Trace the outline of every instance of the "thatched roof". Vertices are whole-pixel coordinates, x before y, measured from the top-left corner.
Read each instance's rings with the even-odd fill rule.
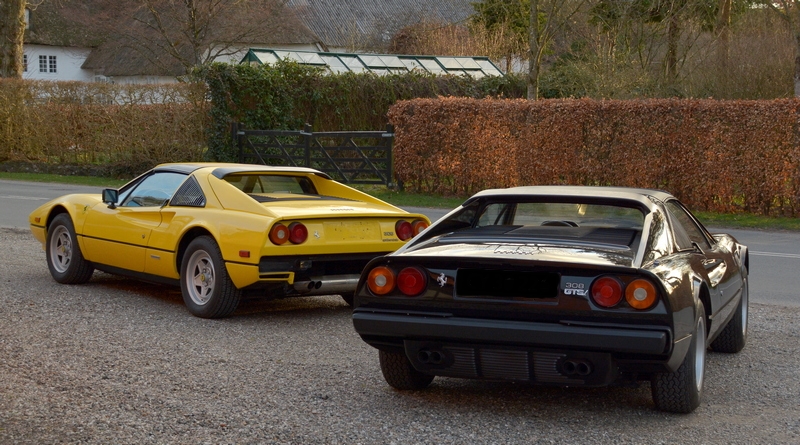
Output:
[[[67,3],[54,0],[45,0],[35,6],[30,6],[30,20],[28,28],[25,32],[24,39],[25,43],[53,46],[76,47],[94,47],[102,42],[103,37],[95,28],[87,26],[80,21],[75,20],[76,16],[88,16],[97,11],[93,1]]]
[[[243,48],[317,44],[325,48],[346,48],[350,50],[384,50],[392,36],[402,28],[425,21],[448,23],[465,21],[473,11],[470,0],[289,0],[286,8],[267,11],[263,8],[272,0],[252,0],[248,3],[232,1],[224,10],[229,22],[209,29],[223,40],[226,36],[235,35],[234,29],[255,24],[264,32],[243,35],[235,42],[225,41],[225,45]],[[175,76],[185,74],[187,65],[180,60],[193,60],[193,46],[185,43],[177,45],[178,58],[167,53],[157,33],[142,23],[147,21],[146,12],[135,9],[139,2],[114,0],[42,0],[40,4],[32,8],[30,29],[25,34],[25,43],[57,46],[94,48],[82,68],[100,71],[107,76]]]
[[[404,27],[423,22],[457,23],[465,21],[475,11],[471,5],[474,0],[289,0],[288,5],[296,10],[298,16],[320,39],[328,48],[337,47],[351,50],[370,49],[379,50],[387,46],[392,36]]]
[[[105,76],[132,76],[141,75],[164,76],[178,76],[186,73],[186,66],[181,60],[195,60],[193,44],[181,42],[176,46],[179,57],[169,54],[163,47],[166,41],[156,32],[143,24],[148,20],[146,11],[136,10],[136,2],[121,3],[117,0],[45,0],[31,11],[31,25],[25,36],[25,43],[72,47],[89,47],[94,49],[83,65],[84,69],[102,71]],[[210,35],[218,40],[208,45],[230,46],[245,49],[251,46],[313,44],[319,42],[316,37],[294,14],[293,10],[286,8],[268,11],[258,6],[270,4],[268,0],[247,4],[232,2],[219,14],[226,21],[207,28]],[[246,27],[255,32],[236,32]],[[203,54],[209,48],[203,48]]]

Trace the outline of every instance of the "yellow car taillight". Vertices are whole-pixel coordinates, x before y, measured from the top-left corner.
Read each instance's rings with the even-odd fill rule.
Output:
[[[426,221],[422,220],[417,220],[412,223],[413,235],[414,236],[418,235],[420,233],[428,227],[428,223]]]
[[[269,238],[272,243],[276,245],[281,245],[285,243],[289,238],[289,230],[284,224],[278,223],[272,227],[269,233]]]

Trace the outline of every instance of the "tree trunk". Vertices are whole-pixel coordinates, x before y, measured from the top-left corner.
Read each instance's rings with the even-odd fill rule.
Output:
[[[721,69],[726,70],[729,56],[730,25],[731,15],[731,0],[720,0],[719,6],[719,10],[716,27],[718,42],[717,52],[718,60]]]
[[[800,98],[800,30],[796,30],[795,33],[796,51],[797,55],[795,58],[794,81],[794,96]]]
[[[538,19],[538,0],[531,0],[530,5],[529,36],[529,67],[527,87],[527,98],[530,100],[537,100],[539,93],[539,80],[540,58]]]
[[[673,10],[668,22],[667,39],[667,50],[665,64],[666,81],[672,83],[677,79],[677,60],[678,42],[680,34],[680,22],[677,14]]]
[[[716,24],[717,44],[717,80],[720,85],[719,91],[722,93],[722,97],[728,97],[730,93],[730,77],[728,72],[729,68],[728,64],[729,58],[730,34],[731,6],[731,0],[719,0],[719,11]]]
[[[25,0],[0,0],[0,78],[21,78],[23,71],[23,42],[25,26]]]

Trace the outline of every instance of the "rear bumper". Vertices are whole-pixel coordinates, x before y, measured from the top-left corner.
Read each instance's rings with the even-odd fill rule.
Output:
[[[356,309],[353,314],[353,321],[356,332],[363,337],[395,338],[399,343],[406,339],[437,339],[471,343],[484,343],[536,347],[582,349],[629,354],[656,355],[664,355],[670,353],[672,342],[672,335],[668,329],[660,327],[620,327],[616,325],[596,325],[561,323],[549,323],[442,317],[368,311]]]
[[[269,289],[281,289],[288,295],[310,295],[347,294],[354,292],[364,266],[375,257],[384,255],[388,252],[376,252],[372,253],[361,253],[322,255],[262,256],[258,265],[232,262],[226,263],[229,274],[237,288],[250,290]]]
[[[626,326],[607,324],[593,324],[553,323],[473,319],[418,313],[395,313],[361,309],[357,308],[352,315],[355,329],[367,343],[379,349],[403,351],[414,368],[426,374],[466,378],[512,380],[559,385],[604,386],[625,378],[633,379],[646,377],[656,372],[671,372],[670,355],[674,353],[672,331],[662,326]]]

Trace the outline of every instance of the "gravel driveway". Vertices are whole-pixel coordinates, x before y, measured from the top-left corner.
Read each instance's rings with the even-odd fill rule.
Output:
[[[185,310],[178,290],[97,273],[88,285],[60,286],[50,278],[42,249],[27,231],[0,230],[0,436],[1,444],[79,443],[83,444],[218,443],[254,444],[267,443],[317,444],[516,443],[779,444],[800,443],[800,309],[751,304],[750,342],[740,355],[708,354],[706,395],[700,407],[690,415],[667,414],[654,410],[648,383],[635,388],[553,388],[504,383],[438,378],[426,392],[397,392],[384,382],[378,366],[377,352],[362,342],[352,328],[350,312],[339,297],[306,298],[244,304],[231,319],[205,320],[193,317]]]

